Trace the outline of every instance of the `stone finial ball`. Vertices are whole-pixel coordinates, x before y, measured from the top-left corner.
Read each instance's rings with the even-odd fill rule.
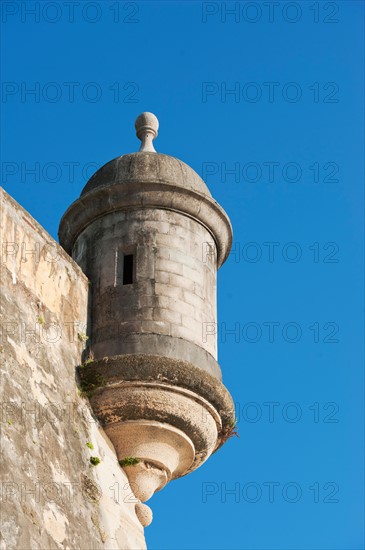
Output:
[[[144,112],[137,117],[135,124],[136,134],[139,139],[142,139],[144,135],[148,132],[154,133],[154,137],[157,137],[158,133],[159,123],[157,117],[152,113],[148,112]]]

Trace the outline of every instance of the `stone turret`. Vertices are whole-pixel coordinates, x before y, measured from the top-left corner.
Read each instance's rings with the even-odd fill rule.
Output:
[[[142,501],[147,500],[171,480],[185,475],[200,466],[230,435],[234,422],[234,409],[231,397],[221,381],[221,372],[217,359],[217,341],[208,335],[216,325],[216,271],[228,257],[232,241],[232,229],[226,213],[212,197],[206,185],[194,170],[178,159],[154,151],[153,140],[157,136],[158,121],[152,113],[144,113],[136,119],[136,132],[142,143],[140,151],[119,157],[107,163],[94,174],[84,188],[79,199],[72,204],[62,218],[59,231],[60,243],[79,265],[90,280],[90,324],[88,334],[94,360],[80,371],[84,383],[90,390],[90,402],[94,412],[114,446],[119,460],[127,473],[136,496]]]

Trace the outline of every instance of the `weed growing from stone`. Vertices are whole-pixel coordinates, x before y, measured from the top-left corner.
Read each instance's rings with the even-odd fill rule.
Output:
[[[223,444],[229,439],[234,436],[239,437],[237,426],[238,421],[235,418],[227,428],[222,434],[221,440],[221,444]]]
[[[120,460],[118,461],[120,466],[122,467],[129,466],[133,466],[139,463],[140,461],[138,458],[134,457],[126,457],[122,460]]]
[[[78,371],[80,376],[79,385],[79,396],[84,397],[90,398],[95,390],[102,386],[103,386],[107,383],[101,374],[93,372],[90,372],[86,369],[82,369]]]
[[[79,366],[82,368],[87,367],[89,365],[94,362],[95,358],[93,351],[90,349],[87,359]]]

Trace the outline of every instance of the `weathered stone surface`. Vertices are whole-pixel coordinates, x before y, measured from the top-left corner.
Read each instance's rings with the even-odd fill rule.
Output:
[[[217,250],[217,267],[221,266],[227,258],[232,244],[232,228],[226,213],[219,204],[207,195],[190,188],[187,181],[185,186],[156,182],[146,185],[143,180],[131,182],[108,185],[106,179],[103,185],[99,185],[83,195],[70,206],[64,215],[60,224],[59,235],[60,243],[70,255],[77,237],[88,225],[98,217],[120,211],[124,212],[128,210],[162,209],[181,213],[199,223],[209,231],[208,243],[215,243]],[[175,236],[177,243],[183,241],[183,237]],[[155,153],[139,153],[143,155],[150,155],[161,156]]]
[[[118,457],[124,467],[137,498],[143,501],[148,500],[156,490],[161,490],[170,480],[186,475],[202,465],[209,457],[228,437],[234,424],[234,410],[231,397],[219,380],[193,365],[186,362],[159,356],[138,354],[132,355],[121,355],[93,361],[86,366],[78,369],[81,387],[87,392],[94,412],[114,446]]]
[[[136,514],[142,525],[145,527],[151,524],[153,517],[152,510],[146,505],[142,503],[137,503],[135,506]]]
[[[118,464],[114,449],[94,418],[86,400],[80,398],[75,381],[75,366],[81,362],[87,321],[88,281],[77,265],[31,216],[1,190],[1,337],[0,350],[1,372],[1,520],[1,550],[88,549],[145,549],[143,529],[135,509],[136,501],[125,474]],[[90,457],[100,458],[100,464],[92,466]]]
[[[108,355],[116,355],[126,352],[125,339],[115,337],[122,322],[136,322],[136,330],[130,333],[139,344],[140,352],[146,353],[150,350],[143,345],[144,340],[137,335],[144,333],[168,335],[185,342],[186,354],[182,345],[177,346],[173,357],[188,360],[191,355],[191,343],[203,349],[216,359],[217,351],[215,337],[206,338],[206,325],[216,324],[216,249],[213,242],[207,255],[206,246],[212,237],[204,226],[181,213],[158,209],[129,210],[125,212],[114,212],[97,219],[86,227],[77,238],[73,251],[73,257],[92,282],[92,312],[91,341],[94,354],[98,358]],[[135,258],[133,285],[123,285],[120,271],[123,255],[133,253]],[[184,303],[184,291],[189,292],[195,299],[194,304]],[[176,246],[176,234],[178,230],[186,237]],[[155,297],[155,302],[146,305],[145,296]],[[166,350],[161,342],[159,354],[164,355]],[[198,366],[205,369],[205,363],[196,362]],[[158,301],[167,298],[164,304]]]
[[[98,187],[108,185],[143,182],[147,184],[156,182],[168,184],[174,184],[186,188],[190,188],[211,197],[210,192],[205,183],[193,169],[181,160],[161,153],[160,154],[142,152],[123,155],[112,160],[99,169],[90,179],[82,191],[81,196]]]
[[[208,458],[218,443],[218,427],[221,431],[220,417],[210,406],[204,407],[203,400],[197,395],[192,395],[176,387],[170,387],[153,383],[149,385],[138,382],[137,384],[122,384],[118,386],[106,386],[97,390],[91,398],[91,404],[96,415],[108,433],[113,424],[121,422],[145,420],[158,422],[162,431],[164,427],[160,424],[172,426],[187,435],[193,443],[197,461],[193,467],[194,452],[190,464],[178,469],[173,477],[180,477],[195,468]],[[122,425],[119,430],[123,433]],[[128,442],[124,442],[124,446],[128,445]]]
[[[109,385],[113,387],[124,382],[138,382],[142,384],[146,382],[153,382],[187,390],[196,394],[208,402],[218,413],[222,427],[218,438],[224,437],[234,423],[235,417],[234,404],[231,396],[223,384],[215,377],[202,370],[189,362],[166,357],[142,354],[108,357],[90,364],[87,368],[78,370],[83,377],[96,376],[102,381],[101,388]],[[200,415],[205,423],[205,414],[202,407]]]

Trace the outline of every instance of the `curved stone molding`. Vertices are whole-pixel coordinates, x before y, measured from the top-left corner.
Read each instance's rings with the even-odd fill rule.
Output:
[[[168,424],[154,421],[137,420],[135,421],[127,421],[106,425],[104,429],[116,450],[117,456],[127,474],[135,496],[143,502],[149,499],[156,491],[160,490],[171,480],[182,476],[188,471],[194,461],[195,449],[191,439],[185,435],[183,431],[179,430]],[[130,456],[139,461],[130,465],[122,463]]]
[[[135,507],[135,511],[138,519],[143,527],[146,527],[150,525],[153,519],[153,514],[151,509],[146,505],[142,503],[136,503]]]
[[[112,212],[130,209],[156,208],[176,211],[191,217],[205,227],[209,231],[217,246],[217,269],[221,266],[227,258],[232,245],[232,228],[228,216],[220,205],[208,196],[193,190],[168,183],[150,182],[141,181],[130,183],[119,183],[114,185],[98,187],[83,195],[70,206],[60,221],[59,234],[60,243],[71,256],[73,246],[79,234],[91,223],[98,218]]]
[[[86,367],[78,370],[81,379],[101,380],[100,387],[121,383],[134,382],[147,383],[151,382],[188,390],[200,396],[216,410],[222,423],[221,434],[226,434],[231,428],[235,420],[234,404],[231,395],[221,381],[189,362],[161,356],[145,354],[136,354],[134,355],[120,355],[112,357],[106,357],[101,360],[95,361]]]
[[[201,347],[184,339],[160,334],[137,333],[129,332],[128,338],[116,340],[112,339],[103,341],[99,344],[93,345],[93,352],[97,358],[106,356],[107,351],[112,356],[123,354],[130,355],[140,354],[157,355],[179,360],[183,359],[218,379],[222,379],[221,370],[218,363],[214,357]]]
[[[157,491],[161,489],[171,480],[186,475],[202,465],[217,448],[225,441],[234,420],[234,410],[230,395],[220,381],[187,362],[150,355],[123,355],[97,361],[79,370],[81,385],[92,389],[89,397],[94,413],[114,446],[119,460],[127,473],[132,489],[139,500],[146,501]]]
[[[122,423],[129,420],[137,421],[142,420],[150,422],[155,421],[175,427],[185,433],[192,440],[195,450],[195,465],[190,464],[189,469],[194,469],[207,458],[216,447],[218,439],[218,428],[221,432],[221,422],[218,414],[209,402],[195,393],[185,389],[155,382],[124,382],[113,385],[108,384],[96,390],[90,400],[94,412],[108,434],[111,425],[121,423],[117,430],[122,429]]]

